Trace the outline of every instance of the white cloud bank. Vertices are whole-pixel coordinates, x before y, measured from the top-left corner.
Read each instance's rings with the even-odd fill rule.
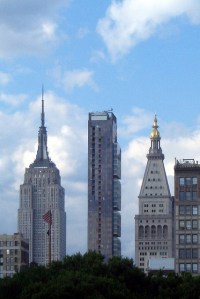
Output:
[[[107,47],[109,52],[114,60],[129,52],[131,48],[140,42],[147,39],[156,33],[157,29],[165,23],[174,18],[185,16],[194,24],[199,24],[200,20],[200,0],[163,0],[165,1],[157,0],[123,0],[119,1],[113,0],[111,4],[108,8],[105,17],[98,22],[97,30],[102,37]]]
[[[27,1],[25,0],[20,1],[16,0],[9,1],[5,0],[0,0],[0,38],[1,42],[0,53],[0,58],[11,58],[18,55],[27,54],[45,53],[47,51],[57,43],[59,39],[59,31],[57,30],[58,14],[58,10],[68,4],[69,0],[56,0],[58,1],[50,0],[46,1],[32,0]]]
[[[81,88],[87,86],[95,90],[97,89],[97,86],[94,80],[94,72],[86,68],[78,69],[66,70],[62,70],[60,66],[58,66],[50,73],[52,73],[52,77],[56,80],[56,83],[60,86],[66,90],[64,91],[70,92],[74,90],[76,88]]]

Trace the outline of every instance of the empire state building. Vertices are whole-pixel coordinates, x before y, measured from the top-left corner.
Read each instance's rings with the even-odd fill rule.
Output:
[[[66,223],[65,200],[65,194],[64,189],[61,185],[61,179],[59,170],[49,157],[47,145],[47,132],[45,124],[44,101],[42,97],[41,127],[39,127],[38,138],[38,148],[35,161],[25,170],[24,181],[20,188],[20,199],[18,213],[18,231],[23,234],[24,238],[28,239],[29,243],[29,263],[34,262],[38,264],[45,265],[49,263],[49,252],[51,252],[51,260],[62,260],[66,254]],[[43,216],[50,210],[52,216],[51,223],[51,236],[50,251],[49,246],[48,223],[44,221]]]

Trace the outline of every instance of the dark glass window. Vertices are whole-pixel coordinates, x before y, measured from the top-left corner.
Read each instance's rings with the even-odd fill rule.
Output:
[[[180,229],[184,229],[185,227],[185,225],[184,220],[180,220],[179,223],[179,227]]]
[[[180,244],[184,244],[185,242],[185,235],[184,234],[180,234],[179,237],[179,242]]]
[[[186,251],[186,259],[191,259],[191,248],[187,248]]]
[[[189,244],[191,243],[191,236],[192,235],[188,234],[186,236],[186,243]]]
[[[191,178],[185,178],[185,185],[187,186],[191,185]]]
[[[191,272],[191,264],[190,263],[186,263],[186,268],[185,266],[186,272]]]
[[[186,215],[190,215],[191,213],[191,206],[185,206],[185,209]]]
[[[193,263],[192,266],[192,271],[193,273],[197,273],[198,271],[198,265],[195,263]]]
[[[192,206],[192,214],[194,215],[198,215],[198,207],[196,206]]]
[[[179,259],[185,259],[185,249],[179,249]]]
[[[186,229],[189,230],[191,229],[191,220],[186,220]]]
[[[180,263],[179,266],[179,271],[181,272],[185,271],[185,264],[184,263]]]
[[[192,251],[192,257],[193,259],[197,259],[198,257],[198,249],[197,248],[193,248]]]
[[[185,199],[187,200],[191,200],[191,192],[187,192],[189,191],[185,192]]]
[[[192,228],[194,229],[198,229],[198,224],[197,220],[193,220],[192,223]]]
[[[182,186],[184,185],[184,178],[179,178],[179,185]]]
[[[193,187],[195,185],[197,185],[197,178],[195,177],[193,178],[192,179],[192,183]]]
[[[179,207],[179,213],[180,215],[184,215],[185,213],[185,207],[181,205]]]
[[[198,240],[197,234],[193,234],[192,237],[192,243],[195,244],[199,241]]]
[[[180,191],[179,194],[179,200],[184,200],[185,198],[185,193],[182,191]]]
[[[197,199],[197,193],[198,192],[194,191],[192,193],[192,200],[196,201]]]

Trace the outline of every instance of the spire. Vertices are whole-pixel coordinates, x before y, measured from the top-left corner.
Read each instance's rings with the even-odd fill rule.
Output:
[[[159,158],[163,160],[164,159],[164,155],[162,154],[162,150],[160,146],[160,141],[161,139],[159,131],[158,131],[157,118],[156,113],[154,117],[154,122],[152,127],[153,129],[150,135],[151,142],[151,146],[149,150],[149,154],[147,156],[148,159],[157,159]]]
[[[41,126],[44,127],[45,121],[44,106],[44,88],[42,84],[42,106],[41,121]]]
[[[30,164],[34,167],[49,167],[52,163],[52,165],[56,165],[50,160],[47,147],[47,131],[45,125],[45,121],[44,102],[44,90],[42,86],[42,90],[41,113],[41,126],[39,127],[38,136],[38,148],[36,156],[36,158],[33,164]]]

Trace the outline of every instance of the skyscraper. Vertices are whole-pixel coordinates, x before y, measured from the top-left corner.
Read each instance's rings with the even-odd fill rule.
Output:
[[[200,236],[199,232],[200,224],[200,192],[199,194],[200,186],[200,165],[193,159],[185,159],[181,160],[176,160],[175,167],[174,166],[175,174],[175,236],[176,264],[175,268],[176,272],[190,272],[194,274],[200,274],[200,262],[199,258],[200,254],[200,244],[199,240]]]
[[[89,113],[88,130],[88,250],[99,252],[104,256],[106,260],[113,256],[121,256],[121,244],[120,240],[121,232],[121,216],[119,211],[121,210],[121,185],[120,181],[121,175],[121,151],[117,141],[117,120],[113,112],[103,112]]]
[[[66,227],[65,198],[64,189],[61,185],[61,179],[59,171],[56,166],[49,157],[47,146],[47,132],[45,124],[44,102],[42,97],[41,127],[39,127],[38,138],[38,148],[35,161],[25,170],[24,182],[20,187],[20,200],[18,214],[18,229],[29,242],[29,262],[34,262],[40,264],[48,264],[49,260],[49,240],[48,223],[43,220],[43,215],[50,211],[52,216],[51,237],[51,260],[61,260],[66,254]]]
[[[148,159],[139,196],[139,215],[135,215],[135,262],[138,267],[145,271],[147,270],[148,262],[149,258],[169,258],[173,257],[173,203],[169,188],[163,161],[164,157],[160,144],[161,137],[158,128],[156,115],[155,114],[153,129],[150,136],[151,144],[147,158]]]

